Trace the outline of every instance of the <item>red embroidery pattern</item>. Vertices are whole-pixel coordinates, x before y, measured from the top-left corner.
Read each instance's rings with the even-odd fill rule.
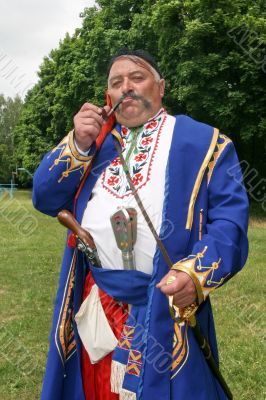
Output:
[[[129,353],[129,355],[126,372],[132,375],[139,376],[140,376],[141,369],[142,363],[142,355],[140,351],[135,350],[131,350]]]
[[[125,324],[122,332],[117,346],[125,350],[130,350],[134,332],[135,328],[131,326]]]
[[[130,173],[133,183],[137,190],[144,186],[149,181],[152,167],[153,160],[157,150],[162,128],[166,118],[166,112],[162,109],[160,113],[152,120],[147,122],[144,126],[142,131],[138,135],[135,148],[129,158],[128,165]],[[102,185],[109,193],[118,198],[123,198],[130,195],[131,191],[126,179],[119,157],[116,157],[102,174]],[[132,138],[134,135],[128,128],[123,126],[121,129],[121,136],[123,140],[122,150],[125,158],[131,145]]]

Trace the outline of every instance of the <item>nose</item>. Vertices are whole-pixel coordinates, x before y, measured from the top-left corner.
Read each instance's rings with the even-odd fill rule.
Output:
[[[127,94],[128,92],[132,92],[133,90],[133,86],[131,80],[126,77],[123,81],[121,89],[123,94]]]

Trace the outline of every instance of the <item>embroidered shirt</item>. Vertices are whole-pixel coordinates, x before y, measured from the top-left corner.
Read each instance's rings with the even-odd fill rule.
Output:
[[[152,273],[153,259],[156,247],[156,242],[131,192],[119,158],[117,156],[103,172],[98,179],[84,213],[82,222],[82,226],[88,230],[94,239],[102,264],[106,268],[122,269],[123,265],[121,252],[117,247],[110,220],[111,215],[115,213],[119,207],[134,207],[137,211],[137,239],[134,249],[137,269],[150,274]],[[122,151],[127,163],[133,181],[145,208],[159,234],[161,227],[164,196],[165,174],[168,156],[175,122],[175,118],[169,115],[162,109],[157,114],[141,127],[130,129],[124,126],[121,127],[121,136],[123,140]]]

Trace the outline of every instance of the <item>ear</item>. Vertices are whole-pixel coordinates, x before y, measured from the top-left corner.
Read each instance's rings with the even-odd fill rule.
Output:
[[[159,89],[161,98],[165,97],[164,96],[165,88],[165,81],[164,79],[160,79],[159,84]]]

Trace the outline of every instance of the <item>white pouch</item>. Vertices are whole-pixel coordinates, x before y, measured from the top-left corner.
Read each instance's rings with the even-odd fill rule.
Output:
[[[79,335],[84,346],[89,356],[91,363],[94,364],[98,362],[115,349],[118,341],[109,324],[103,309],[100,299],[97,286],[95,283],[91,289],[89,296],[84,300],[75,318]]]

